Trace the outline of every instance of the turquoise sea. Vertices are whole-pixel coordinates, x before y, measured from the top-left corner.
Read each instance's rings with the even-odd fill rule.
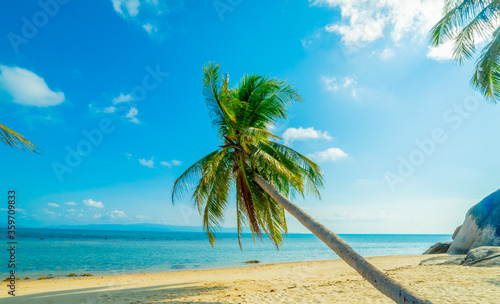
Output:
[[[243,250],[239,249],[236,233],[221,233],[213,249],[204,233],[168,232],[103,231],[58,229],[30,229],[26,228],[17,230],[16,272],[20,278],[28,277],[33,278],[44,276],[64,277],[71,273],[81,274],[88,273],[95,275],[126,274],[174,271],[190,269],[204,269],[245,266],[247,260],[258,260],[262,263],[271,263],[339,259],[333,252],[313,235],[305,234],[289,234],[278,252],[268,240],[254,242],[249,234],[243,236]],[[403,255],[420,254],[433,244],[437,242],[451,241],[451,235],[348,235],[339,235],[359,253],[364,256]],[[5,278],[8,271],[7,264],[9,257],[7,250],[7,237],[0,245],[0,271]]]

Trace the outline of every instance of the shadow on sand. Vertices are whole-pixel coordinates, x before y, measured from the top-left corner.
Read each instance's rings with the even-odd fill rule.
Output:
[[[203,287],[203,285],[189,284],[171,284],[167,285],[160,285],[137,288],[124,288],[125,285],[115,285],[90,288],[45,292],[35,294],[25,295],[19,294],[14,297],[3,299],[0,302],[4,304],[23,304],[27,303],[34,304],[40,303],[47,304],[70,304],[124,303],[187,303],[210,304],[220,304],[223,302],[202,302],[195,299],[188,301],[178,300],[179,298],[200,296],[214,291],[227,289],[229,286]],[[110,291],[110,287],[119,289]],[[56,285],[58,280],[53,280]]]

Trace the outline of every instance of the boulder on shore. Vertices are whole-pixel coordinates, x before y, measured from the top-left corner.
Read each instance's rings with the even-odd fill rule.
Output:
[[[450,265],[480,267],[496,267],[500,266],[500,247],[494,246],[483,246],[470,250],[467,255],[447,255],[449,254],[440,255],[424,260],[419,265],[429,266],[440,265]]]
[[[454,240],[456,236],[462,227],[462,225],[461,225],[457,227],[454,232],[452,236],[453,241]]]
[[[447,253],[448,250],[452,242],[447,242],[441,243],[443,242],[439,242],[433,245],[422,254],[438,254]]]
[[[500,190],[498,190],[491,194],[473,207],[467,212],[465,220],[462,226],[456,234],[453,242],[448,250],[448,254],[465,254],[471,250],[483,246],[500,246]]]
[[[494,246],[482,246],[484,247],[479,247],[469,251],[463,262],[463,265],[468,266],[485,267],[500,266],[500,247]]]

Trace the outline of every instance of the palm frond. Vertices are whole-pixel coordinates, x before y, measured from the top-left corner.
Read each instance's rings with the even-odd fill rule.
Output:
[[[1,124],[0,125],[0,141],[9,146],[13,148],[16,148],[23,151],[30,151],[35,153],[40,154],[38,147],[28,140],[25,137],[9,128]]]
[[[210,63],[203,68],[204,73],[203,82],[203,92],[213,125],[218,128],[220,137],[223,138],[223,136],[234,123],[234,116],[229,110],[228,105],[231,97],[228,88],[228,80],[223,78],[219,72],[220,64]]]
[[[272,141],[280,138],[270,131],[269,126],[274,124],[279,120],[287,117],[287,107],[296,101],[301,103],[302,99],[292,86],[284,81],[259,75],[247,75],[233,88],[229,88],[229,76],[224,77],[219,73],[220,65],[212,63],[204,67],[203,83],[205,100],[214,126],[218,128],[219,136],[223,143],[219,150],[213,152],[201,159],[189,168],[176,180],[172,193],[172,199],[191,187],[190,182],[197,182],[191,197],[203,218],[203,225],[212,247],[215,243],[217,229],[222,225],[229,200],[229,193],[236,194],[236,213],[239,243],[242,248],[241,237],[242,229],[248,225],[255,242],[264,232],[278,249],[283,240],[283,234],[287,233],[287,226],[284,211],[277,202],[264,191],[254,180],[255,174],[259,174],[286,196],[303,195],[307,192],[319,195],[319,189],[323,186],[321,170],[318,165],[294,150]]]
[[[476,50],[476,37],[483,39],[489,37],[495,29],[492,24],[497,20],[499,14],[500,0],[495,0],[485,7],[457,33],[454,38],[453,57],[460,65],[466,60],[471,60]],[[478,7],[482,7],[479,4]]]
[[[490,102],[496,103],[498,98],[500,98],[500,28],[493,33],[493,39],[484,49],[476,65],[476,69],[472,79],[471,80],[471,84],[483,94]]]
[[[175,202],[175,198],[181,198],[184,192],[193,187],[191,183],[197,179],[201,178],[203,174],[203,165],[214,157],[219,151],[217,150],[210,153],[199,160],[192,165],[182,174],[178,177],[174,183],[172,190],[171,198],[173,203]]]
[[[437,46],[445,41],[445,39],[453,39],[458,30],[469,22],[481,11],[482,11],[489,1],[477,0],[460,0],[458,1],[446,1],[444,7],[444,15],[430,31],[430,42],[432,46]]]

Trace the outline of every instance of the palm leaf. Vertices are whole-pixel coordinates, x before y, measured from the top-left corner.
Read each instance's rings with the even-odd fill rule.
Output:
[[[25,137],[9,128],[1,124],[0,125],[0,141],[9,146],[13,148],[16,148],[23,151],[30,151],[35,153],[40,154],[38,147],[28,140]]]
[[[477,89],[491,102],[496,103],[497,98],[500,98],[500,28],[494,32],[492,41],[486,46],[476,65],[476,70],[470,83]]]

